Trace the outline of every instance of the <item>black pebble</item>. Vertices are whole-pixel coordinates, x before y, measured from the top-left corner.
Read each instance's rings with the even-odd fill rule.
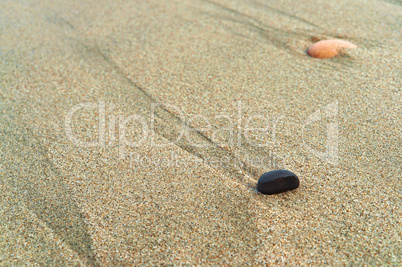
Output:
[[[290,190],[295,189],[299,187],[299,180],[297,176],[293,173],[289,171],[285,170],[274,170],[276,171],[271,171],[264,174],[259,178],[257,186],[258,191],[264,194],[270,194],[268,195],[280,193]]]

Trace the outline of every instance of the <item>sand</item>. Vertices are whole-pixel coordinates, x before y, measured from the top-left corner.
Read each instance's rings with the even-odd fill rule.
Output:
[[[22,1],[1,1],[0,40],[0,222],[0,265],[75,265],[90,266],[191,264],[196,265],[386,265],[401,265],[401,75],[400,24],[401,6],[398,1],[279,1],[116,1]],[[299,189],[268,197],[256,191],[256,181],[264,172],[284,168],[298,175],[301,183]],[[316,59],[306,55],[306,49],[317,41],[335,38],[352,42],[359,47],[331,59]]]

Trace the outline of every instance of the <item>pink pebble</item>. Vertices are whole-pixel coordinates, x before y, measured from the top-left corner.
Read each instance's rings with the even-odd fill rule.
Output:
[[[354,44],[347,41],[345,41],[337,39],[332,39],[334,40],[326,40],[320,41],[316,43],[311,46],[310,47],[307,52],[310,56],[317,58],[332,58],[336,56],[342,50],[352,48],[357,48],[357,45]]]

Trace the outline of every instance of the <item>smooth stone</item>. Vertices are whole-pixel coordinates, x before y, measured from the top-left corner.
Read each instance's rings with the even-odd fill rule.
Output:
[[[280,193],[290,190],[295,189],[299,187],[299,180],[297,176],[293,173],[287,170],[276,170],[265,173],[261,176],[258,181],[257,187],[258,191],[264,194],[268,194],[268,195]]]
[[[311,46],[310,47],[307,52],[309,55],[315,58],[332,58],[338,55],[340,51],[351,48],[357,48],[357,45],[354,44],[347,41],[337,39],[333,39],[331,40],[323,40],[316,43]]]

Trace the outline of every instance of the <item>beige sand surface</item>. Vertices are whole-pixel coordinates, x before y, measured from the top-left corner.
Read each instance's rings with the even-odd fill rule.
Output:
[[[206,265],[216,264],[239,265],[401,265],[401,151],[401,5],[399,1],[321,1],[317,0],[289,1],[217,1],[110,1],[30,1],[0,1],[0,265],[76,265],[93,266],[179,264]],[[278,168],[285,168],[299,175],[301,186],[296,190],[272,196],[260,195],[254,188],[261,173]],[[339,38],[355,43],[359,48],[333,59],[320,60],[309,57],[304,51],[316,40]],[[99,140],[97,146],[88,147],[82,144]],[[246,131],[247,126],[268,129]]]

